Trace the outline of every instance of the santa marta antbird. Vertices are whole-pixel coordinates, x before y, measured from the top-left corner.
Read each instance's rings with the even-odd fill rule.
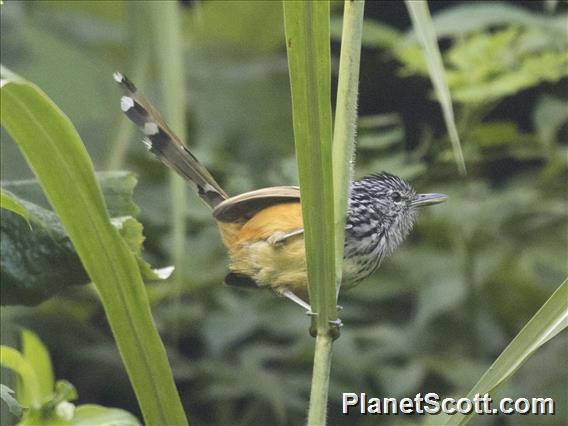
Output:
[[[146,135],[145,143],[150,151],[160,160],[179,174],[193,187],[201,198],[213,211],[223,241],[228,250],[230,258],[229,272],[225,279],[226,284],[236,286],[269,288],[279,295],[287,297],[309,310],[303,227],[299,188],[294,186],[272,187],[249,192],[230,198],[206,169],[190,152],[168,126],[157,111],[145,97],[139,93],[133,83],[119,73],[115,73],[114,78],[127,94],[121,98],[121,109]],[[365,177],[351,185],[345,231],[343,278],[342,287],[352,287],[375,271],[386,256],[390,255],[409,233],[413,225],[417,208],[443,202],[448,198],[442,194],[417,194],[411,186],[399,177],[385,173]]]

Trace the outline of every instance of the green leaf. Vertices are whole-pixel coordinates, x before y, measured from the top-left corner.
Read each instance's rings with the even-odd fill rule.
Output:
[[[0,224],[0,237],[3,242],[0,259],[0,277],[2,284],[0,291],[2,305],[36,305],[53,296],[68,286],[86,284],[91,281],[84,269],[67,234],[57,216],[50,211],[14,196],[17,201],[28,211],[32,230],[28,230],[25,224],[12,213],[5,214]],[[121,215],[135,213],[139,210],[132,201],[132,192],[136,181],[131,173],[116,172],[118,173],[99,174],[99,182],[102,186],[109,211]],[[144,278],[150,280],[164,279],[142,258],[142,225],[133,218],[129,216],[115,219],[112,222],[121,234],[135,255]],[[49,207],[37,181],[32,180],[5,182],[5,187]]]
[[[84,284],[90,281],[71,242],[56,215],[50,211],[23,200],[18,200],[28,212],[32,228],[31,232],[25,223],[12,213],[4,214],[0,223],[0,235],[2,242],[0,261],[0,277],[2,284],[0,288],[1,304],[34,306],[46,300],[67,286]]]
[[[313,311],[317,313],[316,321],[318,330],[327,333],[330,319],[337,319],[336,296],[334,237],[334,199],[332,169],[332,128],[330,94],[330,51],[329,28],[329,1],[302,2],[284,1],[285,28],[292,99],[294,134],[302,201],[302,209],[305,233],[306,257],[308,272],[310,303]]]
[[[21,217],[25,219],[29,227],[31,228],[31,226],[28,213],[24,207],[20,204],[14,195],[3,189],[1,189],[0,194],[0,208],[6,209],[13,212],[17,214]]]
[[[455,159],[459,169],[462,174],[466,173],[465,161],[463,155],[455,121],[452,101],[440,52],[432,19],[429,11],[427,2],[419,2],[404,0],[410,15],[416,34],[424,52],[430,75],[438,100],[442,108],[444,118],[452,145]]]
[[[173,380],[165,351],[152,319],[146,293],[136,261],[125,242],[111,225],[99,187],[96,182],[92,164],[77,132],[69,120],[45,94],[33,84],[18,79],[3,82],[1,93],[2,104],[1,117],[2,124],[17,143],[27,161],[39,180],[47,197],[64,226],[88,273],[98,290],[109,322],[147,424],[183,424],[187,423]]]
[[[311,425],[324,425],[326,420],[332,342],[329,321],[337,319],[336,298],[337,290],[335,253],[334,186],[332,167],[332,120],[331,115],[329,1],[309,2],[284,1],[284,18],[292,101],[294,135],[299,174],[304,231],[310,305],[313,312],[318,313],[314,320],[317,332],[315,345],[311,392],[307,423]],[[344,125],[352,130],[353,122]]]
[[[135,416],[122,409],[110,408],[92,404],[87,404],[76,407],[75,414],[71,421],[71,425],[76,426],[90,426],[94,425],[101,426],[140,426],[141,424]]]
[[[489,368],[467,395],[470,399],[477,394],[483,395],[487,392],[491,395],[509,379],[526,360],[532,356],[538,349],[568,326],[568,278],[560,286],[523,328]],[[457,414],[452,416],[447,415],[431,416],[431,424],[444,425],[464,425],[472,419],[472,415]]]
[[[32,332],[28,330],[23,330],[21,334],[22,342],[22,354],[24,358],[35,372],[38,383],[39,393],[39,398],[43,400],[51,396],[54,390],[54,379],[52,366],[50,356],[46,348],[38,337]]]
[[[0,348],[0,365],[3,367],[11,370],[18,375],[20,385],[17,397],[20,404],[25,407],[39,406],[40,400],[40,389],[38,380],[35,371],[19,351],[13,348],[1,345]]]
[[[545,82],[555,83],[568,74],[568,53],[563,49],[555,49],[550,44],[548,38],[544,38],[537,34],[514,27],[510,27],[491,34],[474,34],[458,42],[448,51],[447,58],[452,70],[448,71],[448,82],[455,100],[464,103],[487,104]]]
[[[104,172],[96,172],[96,178],[103,194],[108,213],[111,217],[130,216],[138,217],[139,212],[139,208],[134,202],[133,197],[134,189],[137,183],[137,178],[133,172],[125,171],[106,171]],[[47,200],[39,183],[36,179],[3,181],[1,186],[19,198],[37,205],[45,209],[51,210],[51,206]]]
[[[112,218],[111,222],[126,242],[130,250],[135,256],[143,278],[149,280],[159,280],[168,278],[173,271],[174,267],[168,267],[154,270],[147,261],[146,262],[142,256],[143,243],[145,239],[143,232],[143,225],[134,218],[130,216],[124,216],[122,217]]]
[[[0,384],[0,398],[3,402],[7,404],[9,410],[15,417],[20,417],[22,413],[22,408],[18,401],[13,397],[14,391],[7,386]]]
[[[72,401],[77,399],[78,395],[75,387],[69,382],[65,380],[58,380],[54,387],[53,397],[51,401],[51,405],[55,406],[63,401]]]
[[[550,148],[554,146],[558,139],[558,134],[562,126],[568,123],[568,103],[564,100],[555,97],[544,95],[538,101],[534,110],[532,120],[541,141]]]
[[[540,14],[526,8],[518,6],[513,3],[483,2],[467,2],[445,9],[435,15],[433,19],[438,37],[460,37],[469,33],[486,31],[500,25],[519,25],[537,28],[555,34],[559,42],[563,42],[567,37],[566,18],[566,13],[555,16]]]

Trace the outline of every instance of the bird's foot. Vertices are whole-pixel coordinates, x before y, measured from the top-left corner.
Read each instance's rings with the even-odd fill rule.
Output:
[[[342,320],[338,318],[335,320],[331,320],[329,321],[330,327],[328,332],[332,339],[335,340],[340,337],[340,331],[343,326]]]

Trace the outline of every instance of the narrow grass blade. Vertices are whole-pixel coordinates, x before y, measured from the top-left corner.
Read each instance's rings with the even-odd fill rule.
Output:
[[[332,128],[330,94],[330,49],[329,26],[329,1],[309,2],[284,1],[285,28],[291,88],[295,142],[299,173],[306,246],[306,255],[308,270],[310,302],[313,311],[317,313],[316,321],[319,332],[327,333],[329,319],[336,319],[334,240],[333,233],[334,227],[333,212],[334,200],[332,174]]]
[[[100,190],[95,178],[92,164],[77,132],[69,120],[45,94],[36,86],[20,79],[3,81],[1,92],[2,107],[1,112],[2,124],[17,143],[28,163],[36,175],[50,203],[61,220],[82,261],[84,266],[99,292],[110,325],[147,424],[174,424],[179,425],[187,423],[175,386],[165,351],[152,319],[146,293],[136,261],[123,239],[111,225]]]
[[[335,264],[337,284],[337,289],[339,290],[342,274],[345,221],[350,186],[352,179],[352,168],[355,146],[355,138],[357,118],[357,105],[361,44],[364,8],[364,1],[345,1],[342,32],[337,95],[333,136],[333,178],[335,199],[334,212],[335,238]]]
[[[471,399],[477,394],[483,395],[487,392],[490,395],[507,381],[533,353],[549,340],[568,327],[568,278],[560,286],[523,328],[489,368],[469,393],[467,397]],[[472,419],[472,415],[457,414],[452,416],[444,415],[431,417],[431,424],[442,425],[464,425]]]
[[[454,114],[450,92],[447,83],[442,59],[427,2],[423,1],[404,0],[409,13],[418,39],[424,51],[425,56],[433,85],[438,99],[442,108],[444,118],[452,145],[458,168],[462,174],[466,174],[466,169],[465,162],[455,121]]]

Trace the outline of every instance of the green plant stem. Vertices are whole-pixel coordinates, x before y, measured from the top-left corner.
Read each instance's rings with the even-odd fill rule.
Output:
[[[149,10],[151,18],[158,76],[163,94],[164,114],[169,124],[183,142],[187,140],[186,123],[186,108],[185,95],[187,91],[185,85],[183,59],[185,55],[181,32],[180,13],[177,2],[165,1],[167,2],[153,2],[143,3]],[[184,283],[182,272],[186,254],[185,243],[186,229],[187,187],[185,182],[175,172],[170,172],[170,191],[172,235],[171,255],[177,272],[174,277],[174,282],[180,294]],[[178,338],[177,326],[169,329],[171,341],[175,342]],[[173,308],[179,312],[182,308],[178,297]]]
[[[333,340],[329,333],[321,334],[316,335],[314,358],[310,399],[310,404],[307,424],[310,426],[320,426],[326,424],[327,406],[332,353],[332,344]]]
[[[343,260],[344,232],[349,191],[352,178],[352,174],[357,116],[357,105],[360,63],[361,41],[365,0],[355,1],[345,0],[344,5],[343,27],[342,32],[337,95],[333,136],[332,154],[334,189],[335,265],[336,277],[337,282],[336,287],[338,291],[341,283]]]

